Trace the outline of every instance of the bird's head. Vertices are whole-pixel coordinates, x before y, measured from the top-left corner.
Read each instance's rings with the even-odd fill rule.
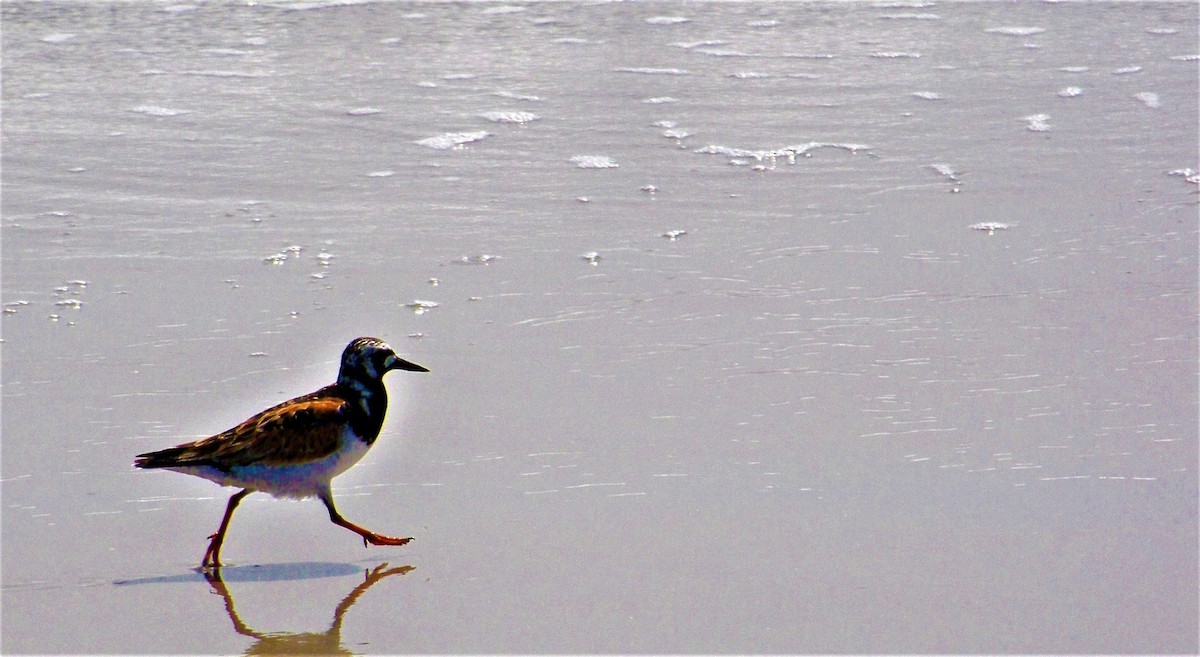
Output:
[[[398,357],[392,348],[385,342],[377,338],[367,337],[360,337],[349,343],[342,355],[338,379],[339,383],[349,383],[353,380],[358,381],[380,381],[383,375],[392,370],[402,370],[420,372],[429,372],[426,368]]]

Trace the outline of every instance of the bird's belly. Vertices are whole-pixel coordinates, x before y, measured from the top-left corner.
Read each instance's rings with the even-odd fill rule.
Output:
[[[277,497],[302,498],[314,496],[329,488],[331,480],[344,472],[360,460],[371,447],[347,431],[338,450],[323,458],[308,462],[284,464],[255,464],[233,467],[227,472],[209,467],[188,467],[172,469],[208,479],[221,485],[245,488],[270,494]]]

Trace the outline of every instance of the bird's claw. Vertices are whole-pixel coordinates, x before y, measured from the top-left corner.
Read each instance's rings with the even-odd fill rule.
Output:
[[[379,546],[401,546],[406,544],[413,540],[411,537],[398,538],[375,534],[363,535],[364,547],[368,546],[368,543]]]

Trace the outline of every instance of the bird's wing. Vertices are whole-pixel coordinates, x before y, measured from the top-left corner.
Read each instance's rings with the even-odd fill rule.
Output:
[[[337,450],[348,422],[348,403],[340,397],[315,394],[294,399],[270,408],[219,434],[164,450],[138,456],[138,467],[175,467],[208,465],[222,470],[255,464],[264,465],[285,465],[321,459]]]

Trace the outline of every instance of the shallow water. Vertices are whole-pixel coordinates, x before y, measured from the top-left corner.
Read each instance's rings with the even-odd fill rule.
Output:
[[[1197,652],[1197,14],[1194,4],[914,3],[587,4],[265,3],[246,5],[3,3],[3,648],[10,652],[296,652],[306,645],[355,652]],[[185,475],[133,471],[132,455],[223,430],[265,406],[332,381],[343,344],[360,334],[379,335],[432,373],[390,375],[391,413],[375,450],[334,484],[342,513],[376,531],[417,537],[405,548],[369,548],[328,522],[321,504],[247,497],[229,530],[222,583],[192,573],[231,491]]]

